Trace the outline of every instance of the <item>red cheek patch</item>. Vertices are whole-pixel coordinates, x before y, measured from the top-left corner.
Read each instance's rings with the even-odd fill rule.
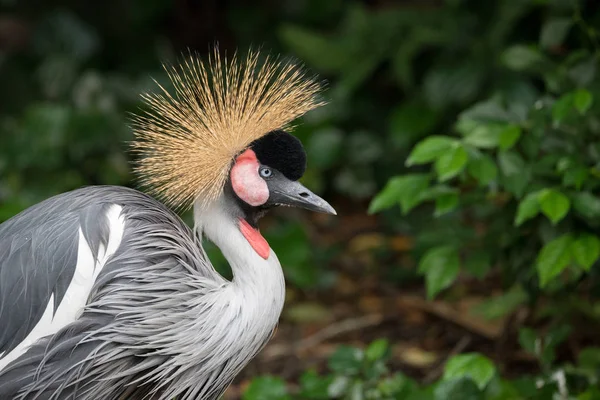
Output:
[[[258,206],[263,204],[269,199],[269,192],[266,182],[258,175],[259,163],[253,150],[249,149],[237,157],[230,174],[233,189],[238,197],[251,206]]]
[[[253,228],[245,219],[240,219],[240,230],[244,236],[248,241],[257,254],[265,260],[269,258],[270,252],[270,246],[264,238],[257,229]]]

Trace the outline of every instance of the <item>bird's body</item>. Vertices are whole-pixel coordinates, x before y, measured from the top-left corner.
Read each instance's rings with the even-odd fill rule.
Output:
[[[259,67],[256,55],[250,55],[243,66],[221,61],[216,52],[216,62],[208,66],[195,59],[185,63],[182,73],[169,72],[178,95],[148,95],[149,114],[136,119],[134,148],[141,156],[136,170],[155,193],[164,199],[166,205],[134,189],[107,186],[89,187],[58,195],[34,206],[0,225],[0,400],[101,400],[134,399],[178,400],[217,399],[246,364],[264,347],[276,327],[284,302],[284,277],[277,257],[258,230],[258,220],[271,208],[285,204],[335,214],[331,206],[297,182],[306,169],[306,156],[300,141],[282,129],[287,123],[320,104],[313,98],[318,88],[293,66],[282,67],[268,62]],[[203,237],[216,244],[230,264],[234,277],[230,282],[216,272],[201,245]],[[194,209],[194,229],[189,228],[167,206]]]
[[[239,371],[266,343],[276,325],[284,300],[283,272],[273,251],[267,261],[255,255],[236,230],[232,220],[223,212],[212,210],[206,224],[218,228],[217,232],[206,232],[220,247],[231,264],[234,274],[233,282],[223,279],[213,268],[202,249],[197,236],[173,213],[159,202],[140,192],[120,187],[89,187],[54,197],[31,208],[0,226],[0,284],[1,304],[9,304],[9,300],[20,299],[11,309],[2,309],[0,320],[8,327],[23,327],[18,333],[4,329],[0,335],[0,348],[7,350],[3,364],[21,355],[21,349],[15,347],[28,333],[27,324],[46,325],[31,342],[69,325],[69,331],[38,343],[8,368],[0,371],[0,399],[70,399],[76,389],[77,399],[116,399],[124,393],[145,395],[154,391],[152,398],[169,399],[176,395],[191,399],[216,399]],[[40,282],[41,288],[29,287],[29,293],[22,293],[21,280],[45,268],[54,270],[49,282]],[[90,301],[82,315],[68,315],[74,303],[85,305],[88,296]],[[52,390],[63,385],[67,388],[57,397],[52,397]],[[35,259],[38,263],[21,265],[18,260]],[[212,321],[216,326],[202,326],[204,321]],[[85,370],[85,382],[76,382]],[[155,382],[144,385],[137,382]]]

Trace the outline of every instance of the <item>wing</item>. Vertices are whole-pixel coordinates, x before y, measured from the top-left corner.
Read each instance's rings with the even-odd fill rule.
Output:
[[[68,292],[76,272],[78,262],[91,261],[93,269],[100,252],[108,246],[109,232],[108,221],[103,216],[107,215],[111,204],[104,202],[94,202],[93,191],[81,189],[51,198],[28,209],[0,225],[0,327],[0,370],[14,357],[18,347],[27,341],[32,342],[44,335],[44,324],[54,323],[53,332],[70,322],[67,318],[57,318],[56,313],[68,294],[68,301],[72,301],[73,294]],[[82,235],[86,240],[90,256],[86,260],[81,253],[80,243]],[[80,290],[75,296],[88,296]],[[69,306],[65,300],[65,308]],[[67,315],[73,315],[74,310]]]
[[[76,191],[50,199],[31,208],[0,226],[0,311],[0,326],[10,328],[2,332],[4,359],[0,354],[0,398],[30,398],[73,398],[76,391],[82,399],[118,398],[129,384],[137,388],[138,380],[163,363],[166,356],[138,357],[138,351],[147,354],[147,348],[125,345],[136,342],[148,332],[138,326],[141,320],[148,323],[147,328],[156,329],[161,327],[147,317],[164,316],[167,327],[172,323],[170,310],[189,307],[179,292],[189,293],[193,298],[222,286],[226,281],[214,270],[201,246],[200,238],[176,215],[159,202],[140,192],[120,187],[97,186]],[[51,322],[62,321],[55,331],[38,336],[36,329],[47,316],[48,310],[54,314]],[[89,335],[111,325],[121,327],[125,333],[104,331],[107,338],[91,340]],[[156,295],[166,301],[150,308],[156,301]],[[115,324],[115,315],[129,315]],[[65,305],[71,306],[68,318],[64,317]],[[38,339],[29,345],[31,334]],[[154,390],[143,385],[140,390]],[[28,312],[16,312],[17,307]],[[27,245],[14,246],[21,241]],[[84,309],[82,314],[72,312]],[[106,378],[116,371],[112,379]]]

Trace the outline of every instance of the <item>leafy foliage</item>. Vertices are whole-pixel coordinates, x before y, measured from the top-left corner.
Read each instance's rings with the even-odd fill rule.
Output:
[[[477,353],[469,353],[453,356],[446,361],[442,376],[431,385],[422,385],[401,373],[392,373],[389,368],[390,348],[386,340],[376,340],[363,350],[351,347],[340,347],[330,358],[328,371],[322,375],[311,369],[303,374],[296,389],[282,380],[271,377],[262,377],[254,379],[243,395],[243,400],[340,399],[358,400],[363,399],[441,400],[454,399],[507,399],[516,400],[552,398],[552,392],[564,393],[565,381],[582,379],[588,383],[588,388],[571,394],[574,399],[594,399],[598,392],[595,386],[597,369],[600,364],[600,349],[591,347],[583,350],[577,364],[555,371],[546,378],[530,376],[513,380],[502,379],[492,361],[484,355]],[[533,330],[521,330],[519,338],[525,350],[534,353],[542,365],[549,368],[555,355],[555,349],[567,337],[569,330],[563,326],[556,329],[544,338],[538,338]]]
[[[387,185],[371,202],[370,212],[380,212],[400,204],[404,214],[433,200],[435,207],[429,228],[439,223],[461,225],[469,234],[449,241],[443,229],[439,234],[417,231],[417,241],[423,240],[418,272],[424,275],[428,294],[432,296],[449,287],[465,268],[465,262],[482,250],[488,254],[490,265],[501,271],[509,285],[526,284],[531,301],[545,288],[555,295],[566,295],[573,282],[582,279],[595,279],[594,271],[599,259],[597,229],[598,225],[597,198],[600,158],[596,144],[598,133],[598,106],[594,99],[600,95],[600,78],[597,74],[599,48],[595,31],[582,17],[580,4],[549,3],[543,7],[546,18],[540,29],[537,42],[524,38],[514,39],[509,33],[521,19],[539,11],[532,2],[496,2],[496,15],[505,15],[508,19],[477,35],[492,55],[488,61],[481,59],[480,48],[462,49],[466,65],[434,70],[430,74],[450,76],[463,68],[485,74],[484,65],[494,72],[497,85],[475,85],[477,74],[472,75],[470,96],[461,97],[455,104],[467,106],[458,115],[451,131],[443,135],[435,132],[416,142],[406,160],[408,171],[390,179]],[[424,101],[435,109],[450,109],[450,98],[436,97],[426,89],[438,81],[426,73],[423,85]],[[474,212],[489,229],[476,234],[473,227],[460,222],[465,216]],[[522,242],[537,248],[536,252],[523,253]],[[444,88],[440,85],[435,95],[440,96]],[[418,177],[419,184],[408,185]],[[459,14],[463,7],[453,9]],[[478,68],[473,60],[482,63]],[[411,171],[420,165],[417,173]]]
[[[420,92],[415,93],[430,108],[451,117],[452,127],[444,132],[432,125],[416,139],[406,159],[406,170],[396,174],[371,202],[370,212],[391,215],[398,203],[404,216],[429,214],[431,219],[415,229],[419,261],[417,272],[424,276],[427,296],[433,297],[444,292],[463,274],[484,278],[491,273],[499,274],[508,293],[482,305],[478,311],[493,316],[509,313],[524,304],[536,304],[542,297],[554,305],[569,299],[593,307],[598,299],[597,282],[600,254],[597,232],[600,215],[597,211],[600,157],[597,149],[600,78],[597,74],[600,46],[594,25],[599,15],[582,12],[581,2],[509,2],[494,2],[496,19],[486,31],[470,32],[470,48],[454,49],[455,54],[463,54],[463,62],[442,62],[424,73]],[[524,328],[520,337],[522,345],[538,357],[544,372],[556,386],[553,390],[564,395],[572,383],[556,376],[565,373],[563,366],[551,375],[555,360],[555,349],[569,331],[573,310],[567,306],[556,312],[546,311],[556,323],[564,324],[541,340],[532,329]],[[455,377],[456,381],[440,385],[450,391],[460,390],[463,398],[480,398],[475,393],[493,379],[496,369],[492,361],[473,354],[456,356],[447,363],[444,378]],[[521,23],[534,15],[543,15],[537,37],[524,35]],[[448,236],[448,229],[434,230],[443,225],[460,226],[461,235]],[[466,2],[458,2],[453,11],[467,20]],[[572,289],[585,283],[585,301]],[[449,50],[436,43],[432,46],[442,53]],[[420,184],[407,186],[418,175]],[[462,86],[450,86],[449,80],[461,82]],[[486,82],[489,71],[494,73],[493,81]],[[464,382],[465,376],[472,380],[476,387]],[[476,225],[468,222],[475,215]]]

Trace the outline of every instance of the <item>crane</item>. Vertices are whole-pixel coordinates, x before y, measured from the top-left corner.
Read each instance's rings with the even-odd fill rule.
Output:
[[[320,83],[300,65],[252,52],[245,56],[223,57],[217,50],[206,60],[192,53],[177,65],[165,67],[174,92],[159,86],[156,92],[143,95],[144,109],[132,118],[134,137],[131,146],[137,160],[134,168],[144,192],[120,186],[88,186],[52,197],[27,209],[0,225],[0,400],[218,399],[245,365],[266,345],[276,328],[284,303],[285,279],[278,258],[260,232],[257,221],[276,206],[291,206],[331,214],[336,211],[325,201],[298,182],[306,169],[306,154],[300,141],[290,133],[292,121],[323,103],[319,99]],[[201,245],[205,238],[220,248],[234,274],[230,282],[216,272]],[[185,225],[176,212],[193,209],[193,229]]]

